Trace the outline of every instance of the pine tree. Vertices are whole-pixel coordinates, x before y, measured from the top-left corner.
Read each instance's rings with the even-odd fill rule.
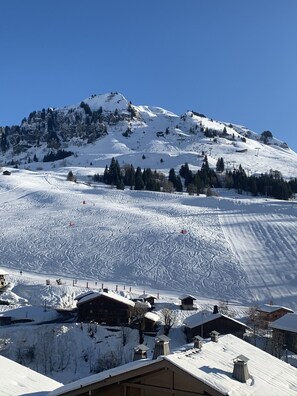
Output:
[[[223,172],[224,170],[224,161],[222,157],[220,158],[218,158],[216,165],[216,171],[219,172]]]
[[[67,177],[67,181],[76,181],[75,176],[74,176],[72,171],[70,170],[68,173]]]
[[[145,185],[144,186],[144,182],[142,176],[141,168],[139,167],[137,167],[135,175],[135,190],[143,190]]]
[[[181,192],[183,191],[183,187],[181,179],[179,175],[176,177],[176,181],[175,188],[177,192]]]
[[[169,176],[168,179],[173,185],[175,188],[177,181],[177,179],[175,171],[172,167],[169,172]]]
[[[9,146],[6,133],[4,131],[1,135],[1,137],[0,146],[3,152],[5,152],[8,148]]]
[[[122,177],[121,179],[117,181],[116,188],[120,190],[124,190],[125,188],[125,186]]]
[[[107,184],[112,184],[117,185],[121,179],[122,178],[121,171],[118,161],[113,157],[111,160],[110,166],[109,168],[107,180]]]
[[[186,164],[182,165],[179,171],[179,175],[184,178],[186,177],[187,173],[189,173],[190,170],[189,167],[188,163],[184,163]]]
[[[107,166],[106,164],[103,176],[103,180],[105,184],[108,184],[109,180],[109,171]]]
[[[130,187],[134,186],[135,182],[135,170],[132,164],[130,166],[126,166],[124,169],[124,180],[123,180],[125,185]]]

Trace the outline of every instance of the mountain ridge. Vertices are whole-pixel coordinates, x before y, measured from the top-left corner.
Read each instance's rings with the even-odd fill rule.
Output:
[[[71,153],[67,159],[69,165],[87,165],[80,163],[79,158],[88,151],[98,155],[89,155],[89,164],[100,167],[105,167],[113,156],[120,158],[122,162],[131,163],[135,166],[149,166],[149,161],[143,161],[144,157],[150,156],[154,158],[152,167],[159,169],[169,169],[169,161],[177,168],[187,161],[192,167],[200,168],[202,159],[206,153],[209,159],[210,166],[214,167],[218,158],[223,157],[229,169],[237,168],[241,164],[249,174],[266,173],[271,169],[278,170],[287,178],[294,177],[297,163],[297,155],[286,143],[274,138],[270,131],[265,131],[260,135],[243,126],[215,120],[195,111],[188,111],[180,116],[160,107],[131,104],[121,93],[113,92],[107,94],[91,95],[79,104],[57,108],[50,108],[31,112],[28,117],[23,119],[20,126],[0,127],[1,142],[1,165],[15,165],[35,169],[31,162],[42,163],[44,156],[52,151],[67,150]],[[57,161],[54,167],[63,165]]]

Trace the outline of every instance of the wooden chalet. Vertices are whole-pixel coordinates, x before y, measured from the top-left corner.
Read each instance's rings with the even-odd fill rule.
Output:
[[[155,335],[157,333],[158,329],[158,324],[160,320],[160,317],[156,314],[152,312],[147,312],[144,316],[144,330],[143,330],[145,334],[151,334]]]
[[[232,334],[240,338],[243,338],[245,332],[248,328],[248,326],[234,319],[220,313],[216,313],[214,314],[209,311],[201,311],[185,319],[184,324],[185,328],[185,332],[188,342],[191,342],[195,336],[199,336],[203,338],[209,338],[214,330],[221,334]]]
[[[177,396],[210,396],[243,395],[247,396],[264,395],[291,396],[296,395],[297,383],[297,369],[242,340],[232,335],[219,336],[218,342],[205,341],[201,349],[189,347],[188,350],[160,356],[156,359],[141,359],[79,380],[65,385],[49,393],[48,396],[148,396],[172,395]],[[141,345],[141,356],[144,348]]]
[[[276,345],[281,342],[282,349],[285,345],[285,348],[297,354],[297,314],[293,313],[289,313],[276,320],[269,324],[269,326],[272,330],[272,338]]]
[[[4,170],[3,173],[3,175],[11,175],[11,172],[7,170]]]
[[[140,294],[139,299],[140,299],[144,301],[144,302],[148,302],[152,307],[155,305],[155,301],[156,297],[150,294],[147,294],[145,293],[141,295]]]
[[[193,310],[195,309],[194,304],[194,300],[195,302],[196,298],[190,295],[182,295],[178,298],[181,300],[181,309],[184,310]]]
[[[264,322],[272,322],[280,318],[288,313],[293,313],[293,310],[292,310],[288,308],[276,305],[265,304],[256,309],[256,314],[258,319]]]
[[[78,320],[81,322],[96,322],[100,324],[104,324],[114,326],[129,324],[132,316],[132,309],[136,306],[134,302],[108,290],[100,292],[93,292],[87,293],[81,297],[79,295],[77,298]]]

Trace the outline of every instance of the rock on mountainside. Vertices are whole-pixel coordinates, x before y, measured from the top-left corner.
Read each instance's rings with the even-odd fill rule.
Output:
[[[89,153],[92,165],[103,167],[109,163],[109,158],[117,155],[123,162],[131,163],[135,166],[150,166],[161,169],[167,169],[166,158],[170,157],[173,165],[177,167],[186,162],[195,167],[200,167],[202,158],[207,154],[211,166],[215,166],[217,159],[223,157],[227,166],[231,169],[240,165],[250,173],[264,173],[272,169],[281,171],[285,177],[295,177],[297,155],[285,143],[275,139],[270,131],[265,131],[260,135],[255,133],[244,127],[214,120],[194,111],[188,111],[180,116],[158,107],[132,105],[124,96],[118,93],[93,95],[77,105],[54,109],[50,108],[31,112],[28,117],[23,119],[20,126],[0,127],[0,156],[2,165],[17,165],[23,167],[32,161],[37,162],[57,160],[67,156],[69,165],[82,165],[79,160],[81,153]],[[147,155],[154,159],[156,163],[149,165],[142,161]],[[45,158],[50,152],[54,156]],[[55,155],[58,151],[62,155]]]

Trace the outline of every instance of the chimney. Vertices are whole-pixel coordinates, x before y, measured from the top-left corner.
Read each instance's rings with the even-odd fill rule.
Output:
[[[218,306],[216,305],[214,305],[213,310],[213,314],[217,314],[220,312],[218,310]]]
[[[170,354],[169,344],[170,338],[164,335],[156,336],[154,350],[153,355],[153,359],[157,359],[157,357],[162,355],[166,355]]]
[[[193,338],[194,344],[194,348],[201,349],[202,349],[202,344],[203,338],[198,335],[197,335]]]
[[[210,334],[211,341],[214,342],[218,342],[218,336],[221,334],[216,331],[214,329]]]
[[[243,355],[240,355],[233,359],[234,365],[232,377],[238,381],[244,383],[250,378],[247,365],[247,363],[249,359]]]
[[[142,344],[138,344],[134,349],[134,356],[133,361],[144,359],[148,358],[147,357],[147,352],[149,349],[146,345]]]
[[[108,291],[108,288],[103,288],[103,292],[108,293],[109,289]]]

